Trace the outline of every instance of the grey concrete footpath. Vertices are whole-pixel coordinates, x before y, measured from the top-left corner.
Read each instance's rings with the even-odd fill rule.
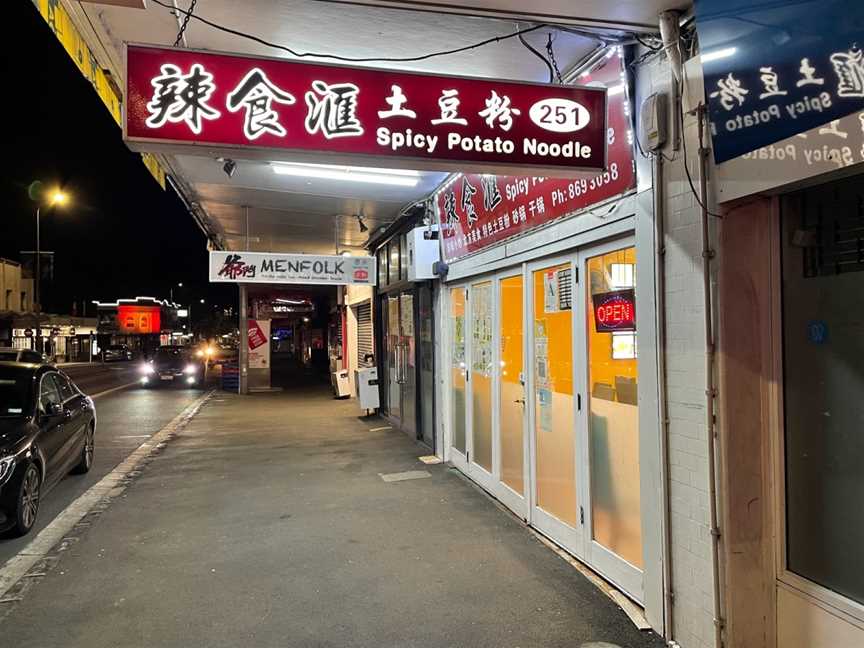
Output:
[[[0,645],[17,647],[302,647],[437,648],[482,646],[491,648],[578,647],[585,642],[611,642],[627,648],[657,648],[664,644],[655,634],[639,632],[616,605],[518,523],[444,465],[425,466],[416,459],[421,450],[399,431],[369,429],[383,425],[380,419],[360,420],[354,401],[335,401],[319,388],[245,397],[217,395],[45,576],[0,623]],[[428,469],[431,478],[386,483],[379,474]]]

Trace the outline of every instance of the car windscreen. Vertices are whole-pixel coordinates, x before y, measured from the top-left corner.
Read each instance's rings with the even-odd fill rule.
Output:
[[[0,417],[21,416],[30,409],[30,388],[33,374],[14,371],[0,371]]]
[[[160,348],[156,350],[155,359],[158,362],[167,362],[180,360],[185,357],[185,353],[183,349],[177,348]]]
[[[18,353],[17,351],[0,351],[0,361],[17,361]]]

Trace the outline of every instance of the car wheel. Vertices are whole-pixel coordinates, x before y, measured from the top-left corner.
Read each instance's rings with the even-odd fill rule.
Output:
[[[95,449],[95,430],[93,425],[89,425],[85,433],[84,445],[81,451],[79,462],[72,471],[76,474],[86,474],[92,466]]]
[[[38,512],[41,493],[41,476],[38,467],[31,463],[27,468],[21,481],[16,504],[15,523],[13,530],[17,535],[26,535],[34,526]]]

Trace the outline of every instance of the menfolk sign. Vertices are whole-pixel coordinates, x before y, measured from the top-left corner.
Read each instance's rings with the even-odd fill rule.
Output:
[[[338,66],[146,46],[127,46],[127,101],[124,125],[126,141],[152,148],[154,143],[208,145],[216,147],[276,149],[273,159],[291,159],[290,152],[347,162],[436,170],[475,170],[486,172],[516,167],[542,169],[547,175],[570,176],[577,170],[603,170],[606,165],[606,89],[544,85]]]
[[[239,251],[210,251],[209,276],[211,282],[284,284],[327,284],[340,285],[355,284],[376,285],[376,261],[374,257],[359,256],[355,257],[318,255],[262,253]]]

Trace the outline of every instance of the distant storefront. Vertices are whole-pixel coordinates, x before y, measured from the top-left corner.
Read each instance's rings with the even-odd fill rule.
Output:
[[[58,362],[74,362],[89,361],[95,353],[95,342],[97,330],[96,326],[97,322],[96,318],[89,318],[59,315],[41,315],[38,320],[34,314],[24,314],[11,319],[11,347],[23,349],[41,349],[46,356]]]
[[[103,348],[109,345],[126,344],[134,354],[146,355],[158,346],[181,342],[184,335],[184,324],[179,316],[180,312],[178,304],[149,297],[137,297],[133,299],[119,299],[114,302],[94,302],[97,307],[99,346]]]

